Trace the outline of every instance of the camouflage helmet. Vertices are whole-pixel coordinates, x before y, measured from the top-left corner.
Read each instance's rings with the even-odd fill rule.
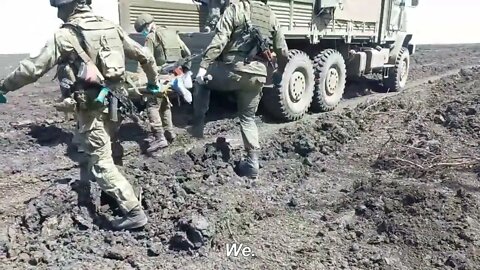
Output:
[[[134,24],[134,27],[137,32],[142,32],[143,28],[148,24],[152,23],[154,21],[154,17],[151,15],[146,13],[142,13],[144,14],[139,15]]]
[[[50,5],[57,8],[64,5],[69,4],[73,2],[77,2],[78,4],[82,4],[91,5],[92,1],[93,0],[50,0]]]

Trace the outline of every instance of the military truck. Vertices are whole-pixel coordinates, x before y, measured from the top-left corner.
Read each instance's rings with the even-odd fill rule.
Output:
[[[268,0],[269,4],[279,20],[289,48],[289,61],[283,73],[281,83],[267,85],[264,90],[263,103],[267,111],[274,117],[282,121],[293,121],[302,118],[309,109],[316,112],[333,110],[339,103],[343,96],[347,79],[354,79],[370,74],[380,74],[384,88],[390,91],[398,91],[405,87],[407,81],[411,55],[415,53],[415,46],[412,42],[412,35],[407,30],[407,15],[409,8],[418,6],[418,0]],[[175,28],[184,33],[182,37],[187,45],[194,51],[204,48],[210,40],[212,35],[201,33],[207,10],[190,3],[183,4],[161,1],[133,0],[126,3],[128,7],[121,18],[125,28],[129,26],[140,12],[146,11],[153,13],[158,23]]]

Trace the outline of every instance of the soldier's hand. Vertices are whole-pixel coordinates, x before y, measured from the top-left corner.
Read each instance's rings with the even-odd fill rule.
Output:
[[[2,104],[7,103],[7,99],[5,95],[6,91],[7,92],[4,86],[4,83],[2,79],[0,82],[0,104]]]
[[[3,92],[0,91],[0,104],[4,104],[7,103],[7,99],[5,95],[4,96]]]
[[[157,85],[159,84],[149,84],[151,83],[147,84],[147,89],[150,93],[154,94],[158,94],[162,92],[162,88]]]
[[[196,79],[195,79],[197,83],[201,85],[205,84],[204,76],[206,75],[207,71],[207,70],[203,68],[199,68],[198,72],[196,76]]]

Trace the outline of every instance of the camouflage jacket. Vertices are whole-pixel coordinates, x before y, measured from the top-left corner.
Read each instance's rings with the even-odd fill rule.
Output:
[[[239,43],[245,42],[244,36],[245,21],[250,19],[250,2],[246,1],[241,1],[227,7],[217,26],[216,32],[211,42],[205,51],[206,53],[200,64],[201,67],[206,69],[213,61],[218,60],[231,64],[233,69],[242,72],[266,76],[267,72],[266,64],[262,62],[254,61],[247,65],[243,61],[246,56],[246,52],[239,52],[235,50]],[[271,11],[270,20],[270,24],[273,35],[273,49],[276,54],[278,59],[285,59],[288,55],[288,48],[286,44],[285,39],[275,15]]]
[[[153,31],[148,34],[145,41],[145,46],[150,53],[154,56],[157,66],[161,66],[167,62],[166,50],[169,50],[165,48],[164,49],[162,40],[160,40],[161,34],[156,31],[162,31],[162,29],[158,29],[155,31]],[[181,58],[189,57],[192,54],[188,48],[178,35],[179,34],[175,34],[175,37],[167,37],[173,39],[166,43],[178,46],[179,54],[177,59],[172,59],[173,61],[177,61]],[[166,35],[167,34],[171,34],[170,32],[164,31]]]
[[[75,34],[71,29],[65,28],[61,28],[55,32],[52,39],[48,41],[42,49],[38,53],[32,54],[26,59],[20,62],[19,67],[8,76],[3,83],[3,87],[7,92],[16,90],[24,86],[32,83],[36,81],[57,64],[68,59],[76,58],[77,54],[72,44],[76,38]],[[141,45],[132,40],[125,31],[118,26],[118,33],[120,38],[123,42],[123,47],[126,57],[139,62],[146,74],[149,82],[156,83],[157,70],[153,56],[144,50]],[[68,19],[72,20],[79,16],[95,16],[87,6],[73,15]]]

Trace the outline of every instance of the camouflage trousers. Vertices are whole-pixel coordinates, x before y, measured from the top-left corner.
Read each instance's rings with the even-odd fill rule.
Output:
[[[241,133],[245,149],[248,150],[258,150],[260,147],[259,142],[258,129],[254,119],[261,99],[261,95],[263,87],[266,82],[266,76],[259,75],[236,71],[230,66],[220,62],[216,62],[208,68],[207,74],[212,75],[213,79],[206,85],[200,85],[196,84],[193,97],[194,115],[194,122],[203,126],[205,119],[205,115],[209,108],[210,96],[210,91],[231,91],[235,92],[236,96],[238,115],[240,121]]]
[[[171,105],[168,98],[162,97],[163,98],[150,97],[147,101],[147,114],[149,119],[152,132],[161,134],[165,131],[169,132],[173,135],[173,125],[172,118]]]
[[[96,111],[84,111],[80,110],[78,114],[79,128],[80,137],[82,141],[82,145],[89,158],[88,168],[92,173],[102,190],[115,199],[124,213],[128,212],[140,204],[135,194],[132,186],[120,172],[114,163],[112,155],[112,149],[111,142],[118,130],[120,124],[110,121],[108,113]]]

